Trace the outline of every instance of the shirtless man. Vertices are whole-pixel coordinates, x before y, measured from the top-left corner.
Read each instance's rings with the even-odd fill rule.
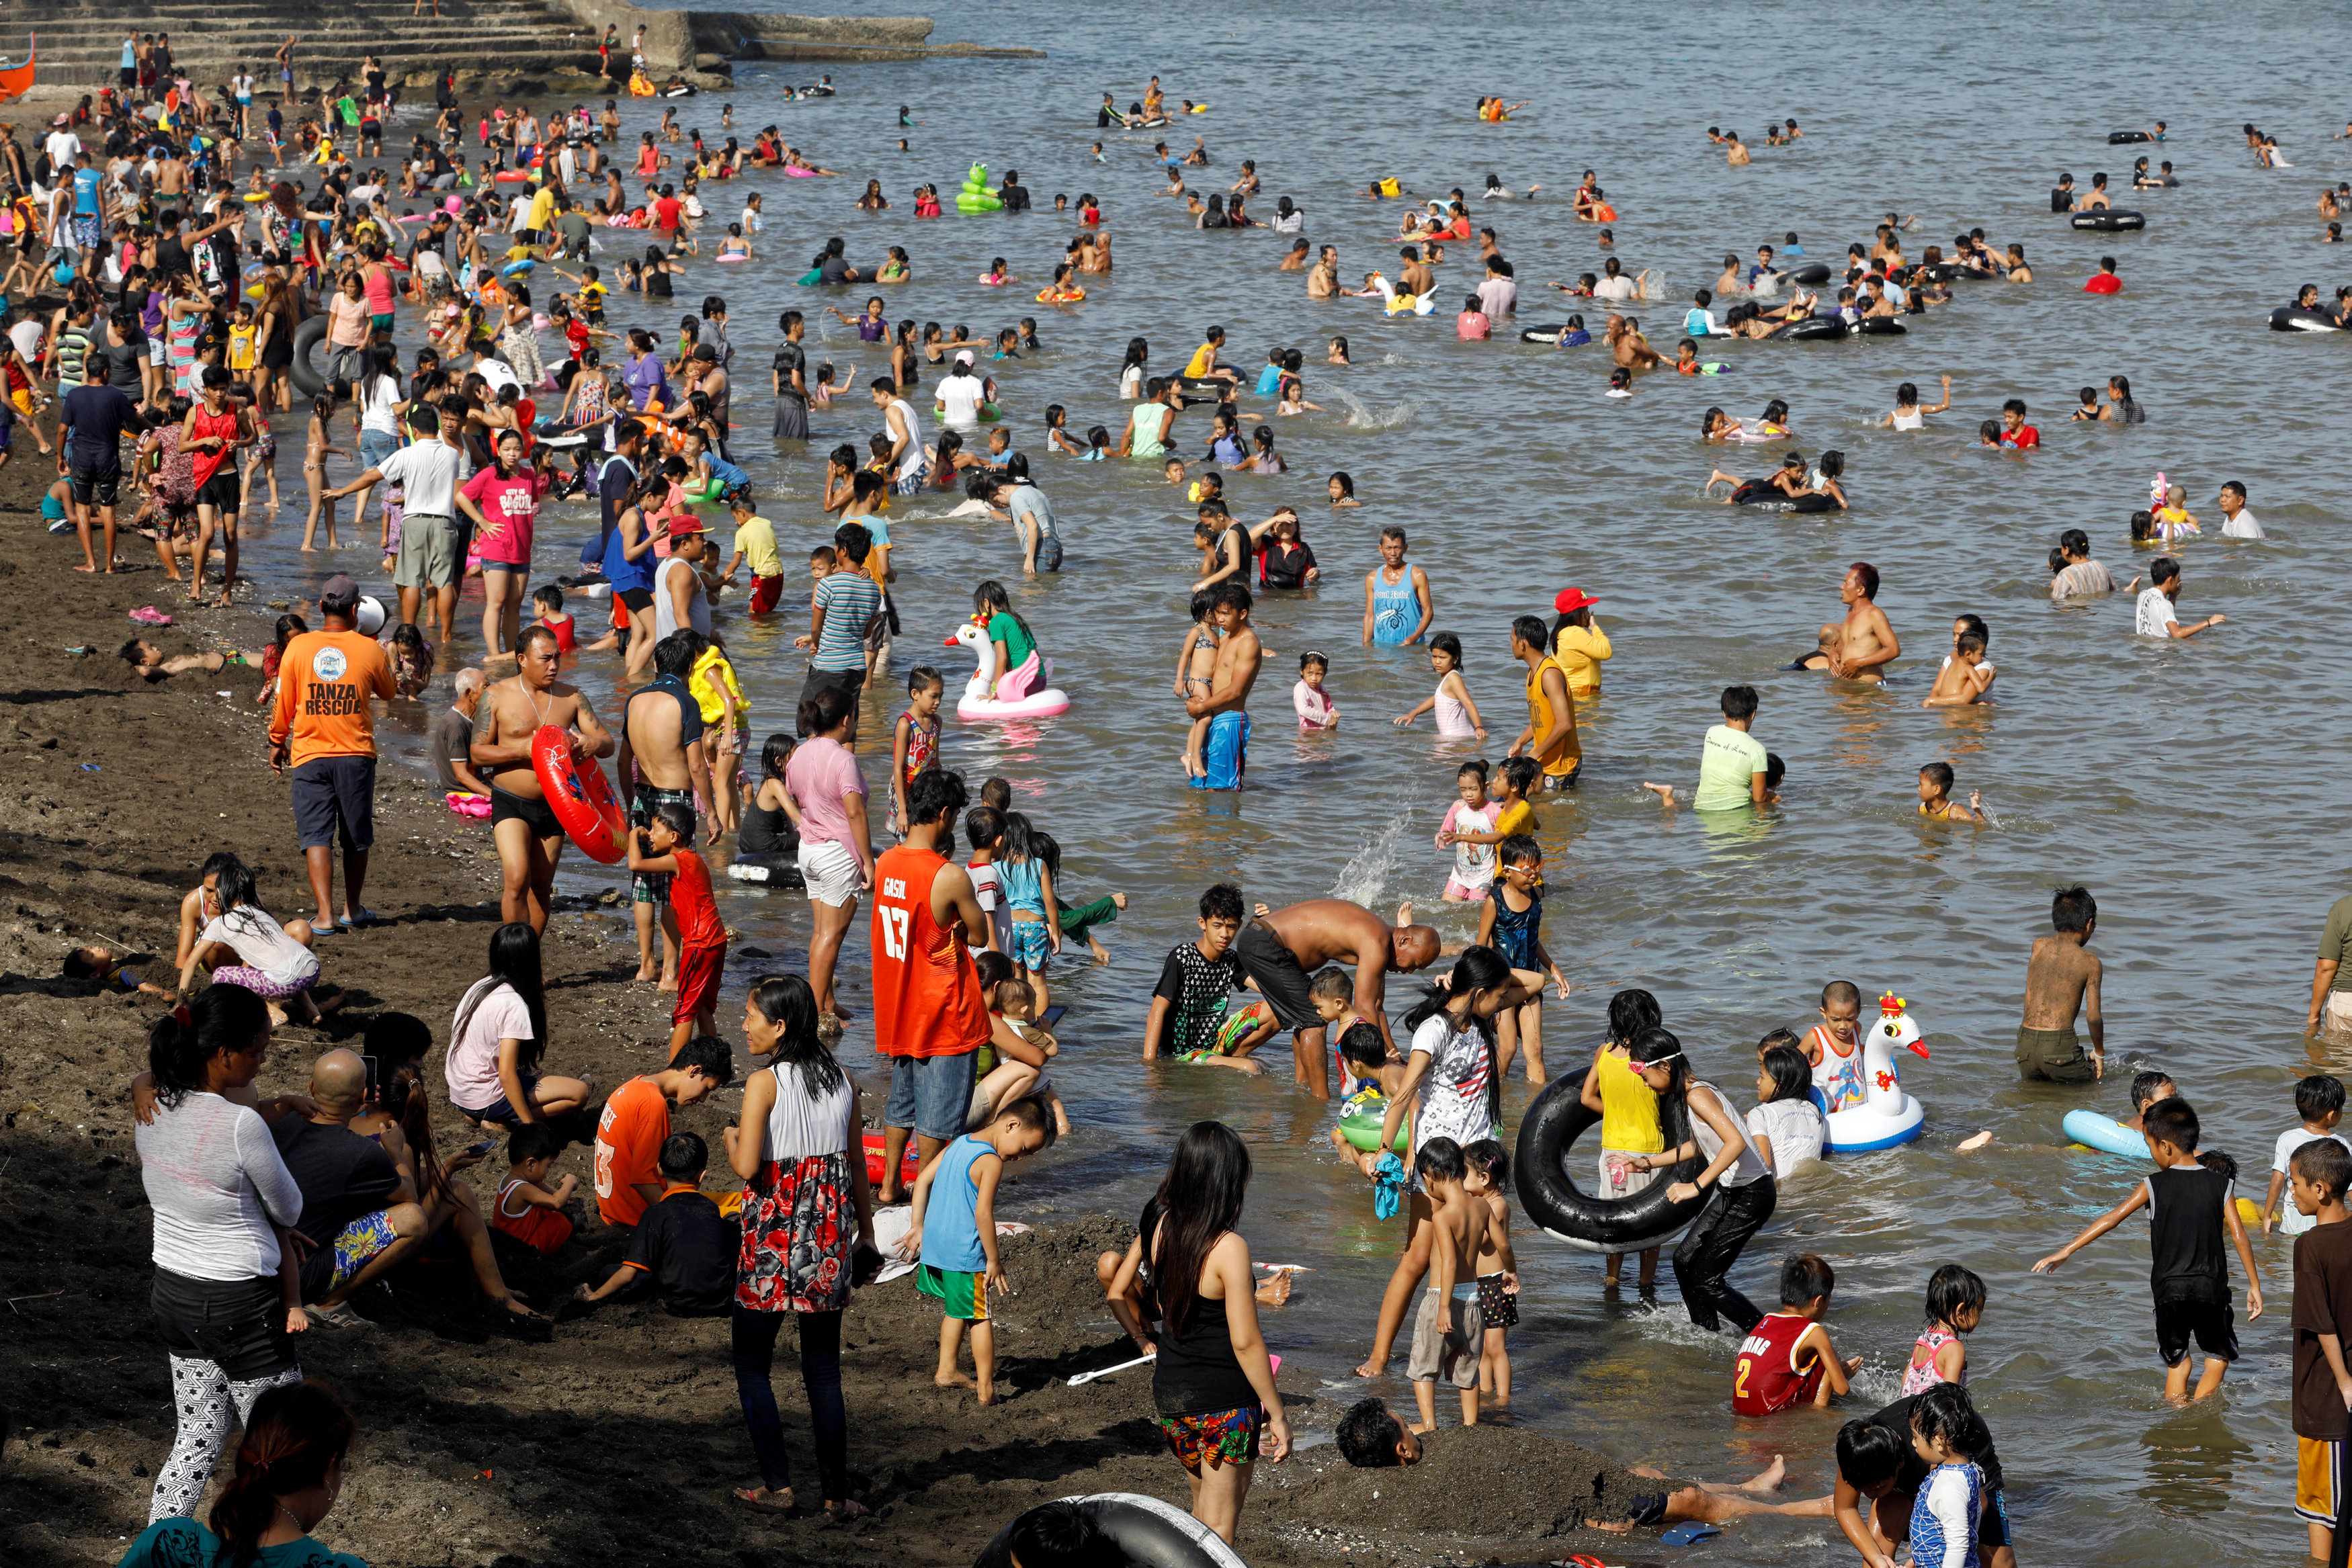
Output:
[[[1342,293],[1339,280],[1339,254],[1335,246],[1327,245],[1321,247],[1318,262],[1310,271],[1307,280],[1307,292],[1311,299],[1328,299]]]
[[[1803,669],[1830,671],[1836,678],[1874,682],[1883,680],[1883,667],[1900,654],[1900,644],[1885,615],[1874,604],[1880,580],[1876,568],[1866,562],[1854,562],[1843,580],[1840,597],[1849,611],[1843,623],[1822,626],[1822,649],[1799,662]]]
[[[1725,141],[1728,147],[1727,157],[1727,165],[1736,168],[1748,165],[1752,160],[1748,148],[1741,142],[1736,131],[1727,131],[1724,134]]]
[[[1307,993],[1311,975],[1328,963],[1347,963],[1355,967],[1354,1012],[1375,1025],[1394,1050],[1384,1006],[1385,974],[1419,971],[1438,958],[1441,942],[1434,928],[1419,925],[1392,925],[1355,903],[1321,897],[1262,915],[1243,926],[1233,946],[1242,971],[1273,1009],[1279,1028],[1293,1031],[1295,1080],[1320,1100],[1330,1098],[1325,1025]]]
[[[1238,580],[1229,579],[1215,587],[1211,619],[1223,634],[1212,673],[1210,692],[1187,700],[1187,713],[1192,719],[1213,715],[1201,749],[1207,771],[1188,779],[1192,789],[1239,790],[1246,765],[1246,748],[1250,727],[1246,702],[1262,666],[1263,650],[1250,621],[1251,594]]]
[[[2016,1059],[2021,1077],[2062,1083],[2081,1083],[2097,1081],[2104,1072],[2104,1031],[2100,1000],[2102,963],[2085,946],[2095,930],[2096,904],[2088,889],[2079,885],[2061,890],[2053,897],[2052,917],[2055,934],[2035,938],[2029,962],[2022,1019],[2016,1040]],[[2077,1037],[2074,1020],[2079,1007],[2087,1021],[2091,1042],[2087,1057]]]
[[[550,913],[553,879],[567,837],[545,799],[531,756],[536,730],[550,724],[572,733],[574,766],[611,755],[615,746],[583,694],[555,678],[562,654],[555,632],[536,623],[521,632],[517,648],[518,674],[488,687],[479,697],[468,758],[490,785],[492,832],[502,871],[501,919],[509,923],[526,921],[543,932]]]
[[[656,806],[675,801],[694,811],[697,799],[712,800],[711,782],[702,742],[704,726],[698,703],[685,684],[695,662],[709,644],[700,633],[683,627],[655,644],[656,679],[632,695],[626,704],[615,770],[630,800],[631,827],[649,826]],[[632,873],[632,896],[640,956],[639,982],[660,978],[659,989],[675,990],[677,984],[677,924],[669,902],[670,873]],[[660,967],[656,966],[654,934],[657,917],[662,932]]]
[[[1646,337],[1640,331],[1637,319],[1612,315],[1604,328],[1604,340],[1610,345],[1615,362],[1620,366],[1634,370],[1652,370],[1663,362],[1663,358],[1647,341]]]
[[[1433,272],[1423,260],[1418,246],[1406,246],[1400,248],[1400,256],[1403,262],[1399,283],[1399,292],[1418,298],[1431,290],[1434,285]]]

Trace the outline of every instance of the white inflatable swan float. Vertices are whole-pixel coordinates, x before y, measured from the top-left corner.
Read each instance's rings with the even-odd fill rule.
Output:
[[[1070,705],[1066,692],[1050,685],[1042,686],[1013,701],[997,700],[989,673],[995,663],[992,644],[984,628],[967,620],[942,646],[962,646],[973,653],[978,664],[956,707],[959,719],[968,722],[984,722],[1002,719],[1054,716],[1066,712]],[[1053,672],[1053,660],[1042,659],[1043,680],[1051,682]]]
[[[1922,1042],[1922,1031],[1905,1009],[1905,1000],[1889,993],[1881,998],[1881,1015],[1863,1040],[1863,1063],[1866,1090],[1864,1102],[1826,1115],[1827,1146],[1832,1154],[1852,1154],[1895,1147],[1918,1138],[1924,1127],[1924,1106],[1903,1091],[1894,1055],[1896,1047],[1906,1047],[1926,1061],[1930,1054]]]

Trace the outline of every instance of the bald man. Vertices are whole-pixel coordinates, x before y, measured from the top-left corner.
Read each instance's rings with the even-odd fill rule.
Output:
[[[1384,1009],[1385,974],[1418,971],[1436,960],[1442,946],[1437,932],[1428,925],[1393,925],[1351,901],[1326,898],[1305,901],[1275,912],[1259,905],[1258,916],[1243,927],[1233,946],[1243,972],[1266,1000],[1281,1028],[1293,1032],[1295,1080],[1318,1098],[1328,1099],[1330,1090],[1325,1025],[1308,996],[1309,977],[1323,965],[1341,962],[1356,968],[1354,1010],[1378,1028],[1384,1040],[1394,1047]]]
[[[446,1225],[464,1242],[484,1293],[520,1317],[540,1316],[510,1293],[500,1276],[468,1183],[446,1182],[427,1203],[419,1204],[412,1152],[398,1158],[347,1124],[364,1111],[369,1089],[364,1061],[357,1052],[340,1049],[326,1052],[314,1062],[309,1091],[317,1110],[306,1117],[285,1116],[272,1129],[272,1137],[303,1196],[302,1211],[295,1228],[314,1244],[299,1265],[301,1301],[315,1303],[316,1315],[334,1324],[356,1322],[344,1304],[354,1292],[382,1278]],[[459,1155],[442,1168],[449,1175],[478,1162],[488,1146],[485,1143]],[[308,1327],[302,1309],[289,1308],[289,1331]]]
[[[475,772],[470,755],[476,716],[487,677],[480,668],[461,669],[454,678],[452,706],[435,719],[431,732],[432,762],[446,791],[490,798],[490,787]]]

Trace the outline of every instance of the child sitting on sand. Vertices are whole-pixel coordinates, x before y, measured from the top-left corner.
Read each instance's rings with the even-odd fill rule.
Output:
[[[234,857],[224,857],[226,863],[206,873],[217,910],[190,946],[180,973],[177,995],[193,995],[194,973],[199,965],[210,969],[213,984],[236,984],[268,1000],[273,1023],[282,1025],[289,1015],[278,1001],[290,998],[301,1020],[315,1023],[321,1012],[307,995],[320,977],[320,961],[311,950],[312,930],[310,922],[297,918],[282,926],[259,905],[253,873]]]
[[[572,1238],[575,1225],[564,1207],[578,1185],[578,1176],[568,1173],[551,1189],[546,1182],[567,1141],[551,1124],[541,1121],[514,1124],[509,1132],[508,1147],[509,1173],[495,1194],[491,1227],[542,1254],[556,1254]]]
[[[1002,954],[983,954],[982,958],[995,960],[990,968],[1003,977],[983,990],[990,998],[992,1037],[981,1054],[992,1063],[975,1084],[966,1124],[970,1131],[984,1127],[1013,1102],[1032,1095],[1045,1103],[1053,1113],[1058,1137],[1071,1131],[1066,1106],[1045,1074],[1046,1063],[1058,1053],[1058,1043],[1052,1034],[1032,1022],[1034,992],[1027,981],[1009,975],[1010,962]]]
[[[415,623],[403,622],[380,641],[393,663],[396,695],[402,698],[417,699],[430,684],[435,667],[434,650]]]
[[[738,1223],[721,1214],[715,1201],[698,1189],[708,1163],[707,1144],[691,1133],[674,1133],[662,1143],[657,1160],[664,1185],[661,1199],[647,1207],[632,1233],[624,1260],[600,1287],[577,1286],[574,1298],[592,1304],[626,1292],[626,1299],[656,1298],[667,1313],[677,1318],[726,1316],[732,1308],[741,1230]]]

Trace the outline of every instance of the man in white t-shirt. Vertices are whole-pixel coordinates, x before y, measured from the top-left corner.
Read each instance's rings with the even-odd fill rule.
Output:
[[[2181,591],[2182,581],[2179,563],[2169,557],[2160,557],[2152,563],[2150,570],[2151,586],[2141,592],[2137,601],[2135,630],[2137,635],[2182,640],[2225,621],[2225,616],[2218,613],[2198,623],[2184,628],[2179,622],[2174,604]]]
[[[53,168],[63,177],[69,177],[76,159],[82,151],[82,146],[77,136],[68,127],[67,117],[60,116],[55,127],[45,141],[45,148]]]
[[[2225,519],[2221,532],[2224,538],[2252,539],[2264,538],[2265,532],[2252,513],[2246,507],[2246,491],[2242,482],[2231,481],[2222,485],[2218,497],[2218,504]]]
[[[973,372],[972,356],[968,350],[958,354],[949,374],[941,381],[934,404],[940,411],[946,426],[968,439],[978,434],[981,408],[985,400],[985,385]]]

